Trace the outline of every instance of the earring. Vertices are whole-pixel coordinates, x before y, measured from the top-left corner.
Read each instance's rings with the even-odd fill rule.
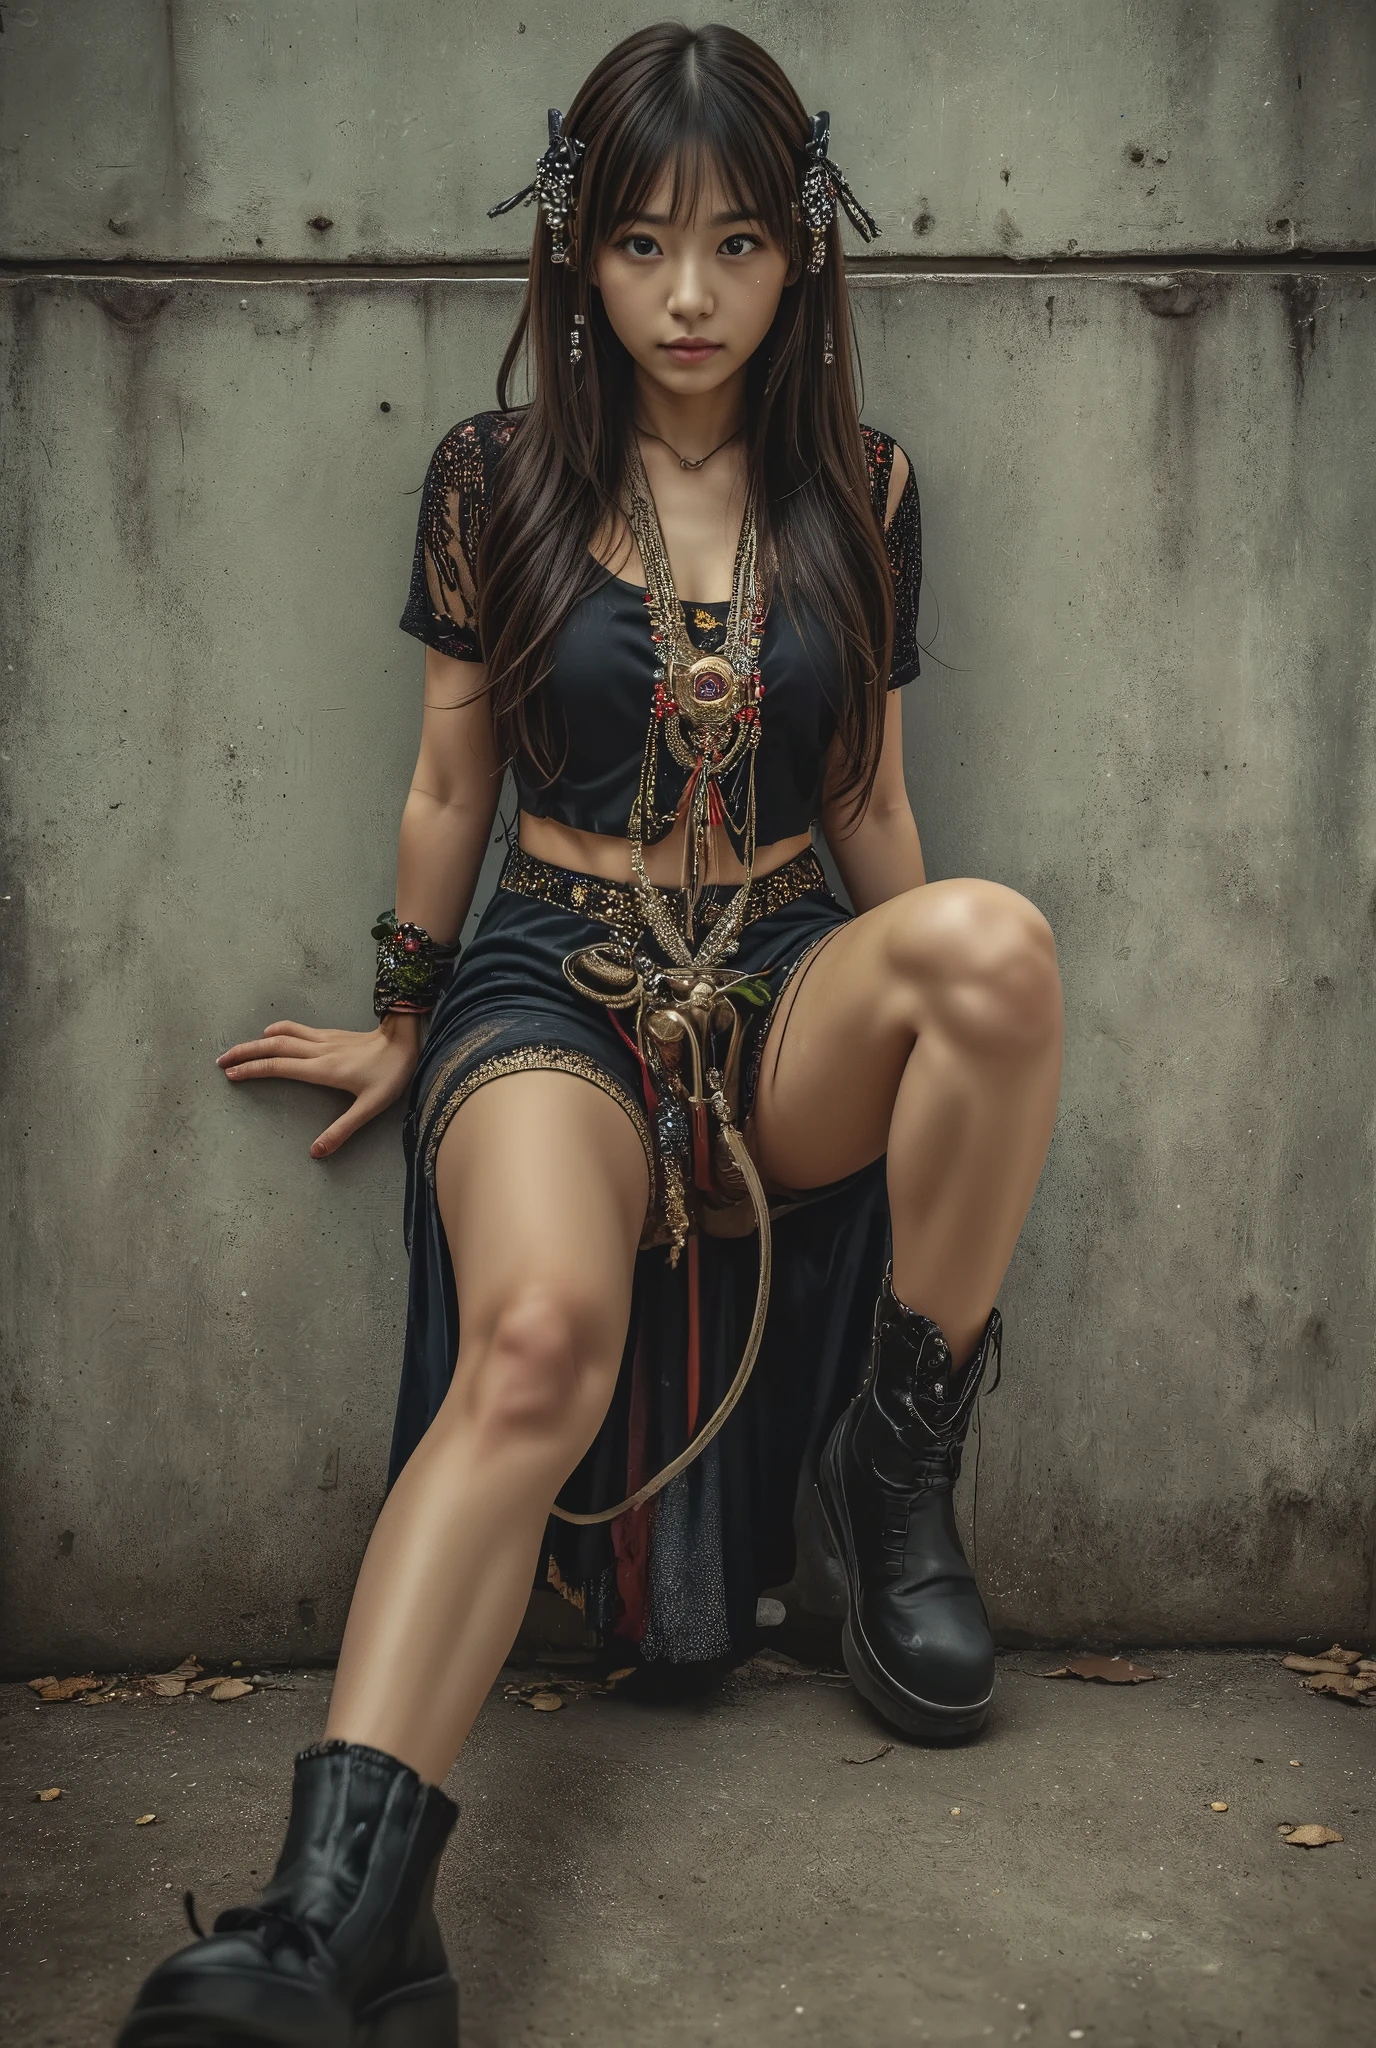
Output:
[[[835,361],[834,343],[831,317],[828,312],[825,320],[823,360],[826,365],[832,365]]]
[[[569,361],[575,364],[582,360],[583,351],[581,345],[582,338],[579,331],[585,324],[585,316],[579,312],[574,314],[574,326],[570,333]]]

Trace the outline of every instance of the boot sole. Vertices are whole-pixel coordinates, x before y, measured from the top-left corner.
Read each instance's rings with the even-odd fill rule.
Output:
[[[850,1538],[849,1518],[844,1509],[844,1490],[834,1468],[832,1441],[827,1442],[815,1487],[832,1548],[846,1575],[849,1611],[842,1632],[842,1648],[846,1669],[858,1692],[882,1717],[904,1733],[928,1745],[958,1744],[975,1736],[985,1724],[993,1690],[981,1701],[955,1706],[925,1700],[901,1687],[883,1670],[856,1621],[860,1610],[859,1575]]]
[[[456,1981],[448,1975],[403,1989],[368,2008],[357,2017],[353,2048],[459,2048],[458,1993]],[[259,2025],[222,2014],[167,2007],[133,2014],[117,2037],[116,2048],[284,2048],[294,2039],[266,2021]]]

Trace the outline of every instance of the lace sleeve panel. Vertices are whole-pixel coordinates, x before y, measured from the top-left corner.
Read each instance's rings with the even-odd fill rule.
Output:
[[[909,471],[892,517],[884,529],[885,545],[894,579],[895,629],[889,688],[899,688],[920,674],[917,628],[922,570],[920,504],[915,472],[909,458]],[[896,445],[892,438],[866,426],[863,430],[872,496],[876,514],[883,526]]]
[[[484,658],[477,627],[476,561],[489,498],[492,468],[516,423],[509,415],[481,414],[459,423],[444,436],[431,457],[421,496],[409,591],[399,627],[452,658],[480,663]]]

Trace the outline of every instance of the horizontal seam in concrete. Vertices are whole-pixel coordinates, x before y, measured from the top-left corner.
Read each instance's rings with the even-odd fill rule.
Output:
[[[852,280],[921,278],[947,275],[1020,277],[1117,275],[1155,276],[1205,272],[1275,272],[1376,269],[1376,248],[1314,255],[1303,251],[1170,253],[1154,255],[1064,257],[1018,261],[999,258],[859,258],[848,261],[847,274]],[[189,281],[197,279],[254,284],[308,281],[332,282],[419,281],[520,282],[528,275],[526,263],[265,263],[245,261],[192,262],[139,260],[0,259],[0,278],[46,277],[109,278],[131,281]]]

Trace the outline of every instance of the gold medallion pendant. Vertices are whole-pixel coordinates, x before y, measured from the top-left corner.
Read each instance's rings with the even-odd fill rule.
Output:
[[[673,669],[673,693],[679,715],[694,726],[727,720],[733,716],[741,699],[741,681],[730,661],[721,655],[704,655],[687,664],[675,663]]]

